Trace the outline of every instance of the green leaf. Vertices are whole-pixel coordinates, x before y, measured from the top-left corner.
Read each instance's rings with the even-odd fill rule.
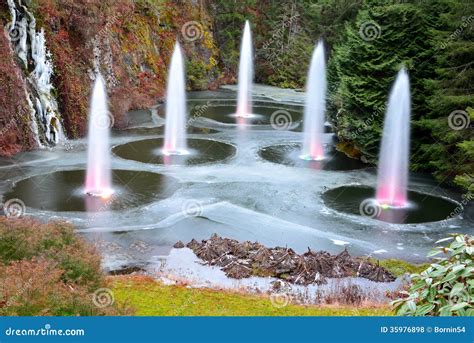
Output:
[[[427,257],[432,257],[437,255],[443,252],[441,251],[443,250],[437,249],[435,250],[431,250],[427,255]]]
[[[407,308],[408,308],[410,312],[415,313],[417,307],[414,301],[410,300],[407,303]]]
[[[455,238],[453,237],[446,237],[448,238],[444,238],[439,240],[434,243],[437,244],[447,241],[452,240]]]
[[[435,305],[433,304],[426,304],[424,305],[418,306],[416,311],[416,315],[420,315],[420,316],[424,315],[428,313],[435,308]]]
[[[456,283],[451,290],[450,295],[452,297],[460,293],[461,293],[464,288],[464,285],[461,283]]]
[[[456,304],[451,307],[450,311],[453,312],[463,308],[469,305],[468,304],[467,302],[462,302],[457,304]]]

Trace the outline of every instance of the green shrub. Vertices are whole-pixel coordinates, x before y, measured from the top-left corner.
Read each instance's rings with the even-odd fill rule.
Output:
[[[393,301],[397,315],[408,315],[421,316],[425,315],[440,316],[474,316],[474,264],[473,260],[474,250],[474,237],[459,234],[436,242],[440,243],[452,239],[451,245],[444,247],[438,247],[429,253],[429,257],[435,256],[443,253],[447,256],[439,258],[424,271],[419,274],[411,274],[412,284],[408,292],[401,292],[407,297]]]
[[[71,225],[59,222],[44,224],[28,219],[10,219],[0,218],[0,315],[17,316],[26,316],[49,315],[59,316],[68,315],[114,315],[128,312],[128,309],[119,309],[114,305],[112,292],[107,288],[106,279],[100,268],[100,256],[95,249],[75,233]],[[111,301],[104,297],[110,297]]]

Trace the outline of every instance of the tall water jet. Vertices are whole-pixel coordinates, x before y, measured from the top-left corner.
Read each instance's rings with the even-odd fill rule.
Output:
[[[327,87],[326,80],[325,52],[322,40],[320,40],[317,45],[313,53],[307,79],[306,90],[305,108],[304,113],[304,139],[300,158],[307,160],[320,160],[324,159],[323,139],[326,101],[326,91]]]
[[[236,116],[246,118],[252,116],[252,83],[253,79],[252,52],[252,47],[250,25],[248,21],[246,21],[241,46],[238,82],[238,101],[237,105]]]
[[[168,77],[166,101],[166,114],[165,131],[164,146],[162,150],[164,155],[181,155],[188,154],[186,139],[186,106],[185,83],[184,68],[182,52],[179,43],[176,42],[170,65]]]
[[[376,195],[376,199],[379,204],[383,206],[403,207],[407,205],[407,191],[409,159],[410,119],[411,105],[409,76],[403,67],[399,72],[390,93],[387,111],[386,112],[378,168],[378,181]]]
[[[86,175],[85,188],[85,193],[92,196],[109,197],[113,192],[111,182],[111,168],[109,146],[109,141],[111,118],[108,111],[107,96],[104,81],[101,75],[97,74],[92,94],[89,116],[88,141],[88,159]]]

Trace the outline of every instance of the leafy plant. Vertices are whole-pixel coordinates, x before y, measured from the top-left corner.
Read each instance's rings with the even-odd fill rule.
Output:
[[[427,315],[438,316],[474,316],[474,236],[454,234],[452,236],[441,240],[436,243],[452,240],[451,245],[437,247],[429,253],[428,257],[444,254],[448,256],[439,258],[424,271],[419,274],[411,274],[412,284],[408,292],[400,292],[407,297],[393,301],[397,315],[407,315],[422,316]]]

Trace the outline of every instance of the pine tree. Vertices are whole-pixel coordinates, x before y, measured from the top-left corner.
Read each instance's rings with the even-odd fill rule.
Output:
[[[443,10],[434,21],[434,26],[431,31],[432,37],[432,42],[436,49],[432,62],[436,65],[436,75],[431,79],[426,80],[426,86],[433,91],[428,98],[428,105],[429,109],[426,116],[414,124],[423,134],[415,147],[420,158],[413,165],[418,170],[428,170],[433,172],[439,182],[454,181],[458,185],[474,193],[474,136],[472,128],[474,121],[474,63],[472,59],[474,53],[474,4],[448,0],[437,1],[438,6]]]
[[[426,87],[424,79],[433,75],[433,64],[422,62],[428,59],[433,48],[429,38],[429,22],[420,7],[415,4],[386,4],[382,1],[372,1],[365,4],[364,8],[360,10],[355,21],[346,27],[346,39],[334,49],[334,57],[330,62],[329,80],[331,95],[330,107],[332,120],[336,124],[339,138],[343,141],[350,141],[368,161],[375,162],[379,148],[384,116],[384,109],[390,89],[399,69],[404,66],[409,70],[412,96],[412,118],[419,119],[427,113],[427,104],[425,99]]]

